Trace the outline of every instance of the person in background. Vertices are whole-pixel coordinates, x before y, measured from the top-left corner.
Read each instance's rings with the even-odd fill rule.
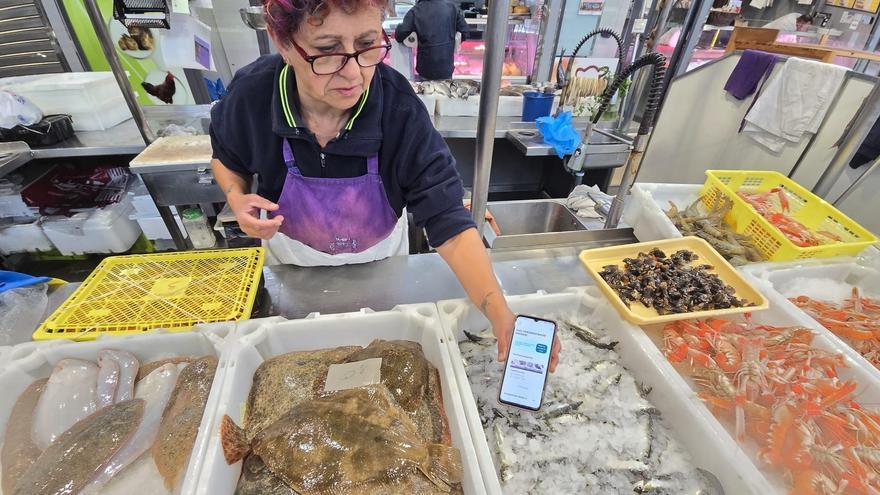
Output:
[[[461,39],[464,40],[469,29],[460,8],[449,0],[419,0],[414,7],[407,12],[403,20],[396,30],[395,35],[397,42],[402,43],[414,32],[417,37],[417,51],[416,70],[421,78],[427,80],[451,79],[453,74],[456,33],[461,33]]]
[[[780,17],[761,27],[771,29],[777,29],[783,32],[799,32],[807,31],[811,25],[813,17],[807,14],[802,14],[794,12]]]

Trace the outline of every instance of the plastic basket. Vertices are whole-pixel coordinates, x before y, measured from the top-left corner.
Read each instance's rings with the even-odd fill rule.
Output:
[[[35,340],[64,338],[78,340],[91,340],[100,335],[120,335],[137,334],[160,328],[170,331],[187,331],[195,324],[246,319],[250,317],[260,280],[264,257],[263,248],[249,248],[109,257],[102,261],[83,283],[32,335]]]
[[[829,204],[792,180],[777,172],[763,171],[745,171],[707,170],[707,179],[701,191],[704,203],[710,207],[723,196],[730,198],[733,203],[731,211],[725,219],[737,232],[752,236],[755,245],[769,261],[783,261],[795,259],[819,258],[857,254],[878,240],[874,235]],[[813,231],[825,231],[838,235],[843,241],[808,247],[798,247],[745,201],[737,195],[737,191],[767,192],[774,188],[783,188],[790,198],[790,215]]]

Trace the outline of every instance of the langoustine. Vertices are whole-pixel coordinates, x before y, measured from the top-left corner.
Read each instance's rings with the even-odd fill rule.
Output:
[[[870,298],[862,296],[857,287],[852,287],[852,297],[847,299],[840,304],[813,299],[804,295],[799,296],[789,299],[797,306],[830,331],[842,338],[874,366],[880,368],[880,300]]]
[[[733,418],[736,439],[741,443],[751,437],[759,446],[758,458],[763,462],[783,471],[790,482],[791,494],[872,494],[880,490],[880,476],[864,452],[880,445],[880,414],[859,404],[855,399],[856,382],[839,380],[837,370],[845,365],[842,355],[811,346],[814,335],[809,329],[798,327],[777,327],[714,319],[673,322],[663,329],[664,350],[668,359],[693,377],[700,389],[699,396],[717,416]]]

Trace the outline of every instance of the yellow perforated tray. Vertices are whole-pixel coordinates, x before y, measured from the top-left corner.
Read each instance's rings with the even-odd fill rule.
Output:
[[[195,324],[246,319],[250,317],[260,280],[264,258],[264,248],[247,248],[107,257],[102,261],[83,283],[33,334],[34,340],[64,339],[91,340],[100,335],[124,335],[137,334],[160,328],[171,331],[187,331]]]
[[[714,248],[705,241],[697,237],[680,238],[585,250],[580,253],[579,257],[586,270],[595,280],[600,289],[624,318],[637,325],[648,325],[686,319],[725,315],[757,311],[769,308],[765,297],[742,277]],[[693,252],[699,257],[691,264],[695,265],[708,264],[714,267],[710,272],[717,274],[723,282],[734,288],[737,297],[755,303],[754,306],[661,315],[657,311],[638,302],[631,302],[628,308],[615,290],[609,286],[599,273],[603,267],[612,264],[622,266],[624,258],[635,258],[641,251],[646,253],[657,247],[668,255],[684,248]]]

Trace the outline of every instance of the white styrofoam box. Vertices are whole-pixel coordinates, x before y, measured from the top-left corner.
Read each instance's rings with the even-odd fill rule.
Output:
[[[416,94],[425,106],[429,115],[433,116],[435,114],[436,108],[437,99],[435,95],[430,95]]]
[[[58,250],[65,255],[92,253],[119,253],[130,249],[142,232],[136,221],[129,218],[133,211],[131,199],[126,194],[120,202],[108,206],[74,214],[70,217],[62,216],[43,217],[43,230]]]
[[[164,239],[171,239],[171,235],[166,226],[163,219],[159,216],[153,215],[145,215],[141,213],[129,215],[129,218],[137,222],[147,239],[151,240]],[[173,215],[178,227],[185,239],[188,235],[178,215]]]
[[[853,349],[848,344],[785,298],[782,294],[790,291],[794,279],[811,279],[821,283],[828,280],[844,283],[859,288],[862,294],[880,295],[880,270],[860,265],[852,258],[831,258],[832,263],[824,265],[817,264],[805,265],[787,261],[789,267],[775,266],[771,265],[769,271],[767,266],[754,265],[743,269],[746,273],[760,279],[761,283],[768,283],[773,289],[774,297],[778,297],[779,304],[786,307],[792,312],[801,312],[812,324],[808,326],[847,351],[851,358],[860,364],[868,374],[872,375],[876,384],[880,385],[880,371]],[[842,300],[832,302],[840,304]]]
[[[39,210],[28,206],[21,197],[22,186],[18,184],[2,184],[0,192],[0,217],[6,218],[13,217],[33,217],[35,218],[39,216]]]
[[[0,89],[7,89],[26,97],[38,106],[44,114],[70,114],[73,119],[73,128],[78,131],[104,130],[132,117],[112,72],[70,72],[63,73],[5,78],[0,81]]]
[[[241,424],[243,406],[251,389],[254,371],[268,358],[289,352],[355,345],[365,346],[375,339],[408,340],[420,343],[426,357],[439,371],[445,411],[449,420],[453,446],[459,449],[464,470],[463,488],[466,495],[486,493],[478,468],[475,449],[468,431],[468,423],[452,369],[452,365],[435,305],[430,304],[399,305],[390,311],[376,312],[366,309],[359,312],[334,315],[311,314],[306,319],[287,321],[278,317],[241,323],[236,327],[234,344],[224,349],[220,365],[227,370],[209,428],[211,435],[206,458],[200,474],[197,495],[228,495],[234,492],[241,471],[241,462],[231,466],[226,463],[220,443],[219,430],[220,421],[224,415],[229,415],[236,423]]]
[[[14,224],[6,227],[0,227],[0,254],[7,255],[16,253],[52,251],[54,246],[41,227],[39,218],[29,223]]]
[[[688,385],[644,332],[621,319],[612,306],[603,298],[596,287],[572,288],[562,293],[509,296],[507,300],[512,312],[542,317],[581,319],[587,316],[593,327],[606,333],[615,341],[619,342],[615,349],[623,364],[638,382],[652,390],[648,398],[671,428],[673,436],[687,449],[695,466],[707,470],[717,476],[728,494],[770,494],[759,471],[692,391]],[[464,331],[478,333],[490,326],[488,320],[467,300],[446,300],[437,303],[452,358],[452,363],[468,421],[488,493],[495,495],[502,492],[485,436],[480,418],[457,343],[465,338]],[[560,367],[566,364],[565,348],[560,355]]]
[[[44,342],[29,342],[8,348],[2,355],[4,361],[0,367],[0,384],[7,399],[0,402],[0,431],[4,431],[12,408],[19,395],[35,380],[50,376],[55,364],[65,358],[85,359],[95,362],[99,351],[105,349],[115,349],[129,351],[143,363],[170,357],[214,355],[219,357],[231,328],[227,325],[214,327],[204,330],[181,333],[163,333],[159,332],[135,336],[102,338],[88,342],[75,342],[67,340],[59,340]],[[203,461],[209,435],[205,426],[215,407],[216,391],[222,382],[223,369],[218,366],[197,437],[185,473],[181,494],[190,495],[194,493],[195,482]]]
[[[880,400],[880,382],[877,377],[877,371],[852,349],[826,330],[774,290],[769,282],[753,277],[747,273],[743,273],[744,278],[764,294],[769,302],[769,309],[752,313],[751,318],[752,323],[758,325],[770,325],[780,327],[804,327],[813,331],[815,336],[811,344],[816,348],[843,355],[844,367],[839,369],[839,377],[842,381],[853,379],[857,384],[855,395],[862,404],[877,404]],[[756,469],[750,479],[750,486],[761,488],[753,493],[764,494],[785,494],[789,492],[780,470]],[[738,450],[746,454],[748,459],[756,459],[759,446],[749,438],[742,446],[736,443],[733,433],[735,429],[733,421],[727,419],[715,420],[718,425],[724,424],[720,440],[726,450]],[[662,357],[663,338],[660,326],[645,327],[643,333],[653,344],[658,356]],[[694,391],[701,389],[689,378],[684,378],[679,375],[677,381],[692,385]],[[617,319],[620,324],[626,324],[615,310],[611,309],[608,313],[609,318]],[[733,321],[744,322],[743,314],[724,318]],[[711,414],[696,396],[691,392],[694,401],[699,403],[705,414]],[[730,493],[744,493],[739,490]]]
[[[499,96],[497,116],[502,117],[521,117],[523,108],[523,96]]]
[[[478,115],[480,98],[479,96],[472,96],[467,99],[450,98],[441,95],[436,97],[436,114],[442,116],[469,116],[473,117]]]
[[[665,211],[669,209],[669,201],[673,202],[681,209],[685,208],[698,198],[702,185],[637,183],[632,188],[622,216],[622,221],[633,228],[634,234],[639,241],[644,242],[683,237],[670,219],[666,216]]]

